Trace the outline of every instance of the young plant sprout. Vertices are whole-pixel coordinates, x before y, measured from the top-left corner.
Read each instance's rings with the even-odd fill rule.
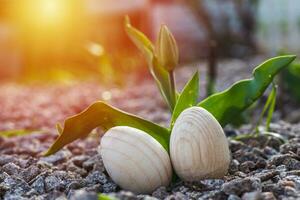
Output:
[[[222,177],[226,174],[229,166],[230,156],[227,140],[222,129],[225,125],[232,122],[236,116],[240,114],[260,98],[271,82],[276,74],[296,58],[292,55],[276,57],[266,61],[257,67],[253,73],[253,78],[239,81],[226,90],[212,95],[198,103],[199,89],[199,74],[195,74],[180,93],[176,91],[173,75],[174,68],[178,62],[178,50],[174,38],[166,26],[162,26],[156,50],[150,40],[141,32],[134,28],[126,17],[125,28],[128,35],[145,56],[150,70],[164,99],[169,106],[172,113],[170,127],[166,128],[129,113],[124,112],[103,102],[96,102],[79,114],[66,119],[63,127],[58,126],[59,136],[54,143],[45,154],[47,156],[53,154],[73,141],[86,136],[94,129],[99,127],[107,131],[102,138],[99,150],[102,157],[106,170],[113,180],[123,188],[138,193],[149,193],[161,186],[167,186],[171,182],[172,172],[171,161],[174,165],[173,174],[177,174],[180,178],[186,181],[199,180],[206,178]]]

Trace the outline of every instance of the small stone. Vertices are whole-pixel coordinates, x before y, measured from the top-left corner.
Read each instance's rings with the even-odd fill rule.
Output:
[[[43,177],[41,176],[39,177],[33,182],[31,186],[37,193],[42,194],[45,192],[45,182]]]
[[[274,137],[270,137],[268,140],[266,145],[271,147],[278,151],[279,151],[280,146],[282,143],[280,140]]]
[[[245,148],[245,144],[242,142],[234,140],[230,140],[230,144],[229,144],[231,152],[234,152],[238,150],[243,149],[244,146]]]
[[[288,175],[290,176],[286,176],[284,179],[284,180],[291,181],[295,183],[295,188],[300,191],[300,176],[294,175]]]
[[[276,170],[267,170],[269,171],[258,173],[259,174],[255,174],[255,177],[259,178],[261,181],[262,182],[266,181],[274,177],[275,176],[281,174]]]
[[[293,158],[288,158],[284,160],[283,164],[286,165],[288,170],[300,170],[300,162],[297,160]]]
[[[10,155],[1,155],[0,158],[0,166],[2,166],[8,163],[17,163],[17,159],[14,157]]]
[[[74,193],[70,198],[70,200],[98,200],[98,196],[97,193],[93,192],[86,192],[88,191],[81,189],[83,190],[78,190],[74,192]]]
[[[260,200],[262,199],[262,195],[261,192],[253,191],[255,192],[250,192],[246,193],[242,196],[242,200]]]
[[[281,195],[284,194],[284,187],[280,186],[282,185],[270,183],[268,184],[263,184],[262,186],[262,190],[265,192],[272,192],[275,196],[276,198]]]
[[[291,155],[289,154],[281,154],[273,156],[269,159],[268,164],[269,166],[273,165],[275,166],[284,165],[284,162],[287,162],[285,163],[289,162],[290,159],[293,159]]]
[[[34,178],[40,173],[40,169],[38,167],[34,166],[31,166],[21,172],[21,174],[20,174],[23,179],[27,182],[29,182]]]
[[[106,175],[98,171],[95,171],[93,172],[86,177],[85,179],[88,184],[95,184],[99,183],[103,185],[108,182]]]
[[[300,194],[295,190],[295,188],[289,186],[285,186],[287,187],[284,187],[284,194],[288,196],[292,196],[297,197],[298,195],[296,194]]]
[[[61,183],[60,179],[56,178],[58,177],[53,176],[49,176],[45,178],[45,189],[48,193],[49,192],[53,190],[61,188],[60,187],[60,181]]]
[[[53,155],[46,157],[41,158],[40,161],[42,161],[55,165],[61,163],[62,163],[68,160],[68,159],[71,155],[70,151],[66,150],[62,150]]]
[[[10,175],[19,175],[20,171],[21,171],[20,167],[13,163],[9,163],[5,164],[2,168],[3,171]]]
[[[105,183],[102,187],[104,193],[107,193],[116,192],[118,186],[116,186],[118,185],[112,182],[107,182],[109,183]]]
[[[226,200],[241,200],[241,198],[239,196],[235,195],[229,195],[228,199]]]
[[[14,177],[12,176],[7,178],[1,183],[2,185],[10,189],[5,193],[5,197],[6,195],[9,196],[14,195],[18,196],[22,196],[23,195],[29,191],[30,191],[30,188],[28,184],[23,180],[17,177]]]
[[[258,159],[255,164],[255,168],[259,169],[260,168],[265,168],[267,166],[267,162],[263,159]]]
[[[278,152],[274,149],[272,147],[266,146],[263,150],[264,154],[266,154],[268,156],[272,156],[277,154]]]
[[[147,195],[139,195],[136,197],[140,200],[159,200],[157,198]]]
[[[287,186],[295,188],[293,187],[295,187],[295,183],[292,181],[287,180],[283,180],[278,183],[282,186]]]
[[[87,171],[84,169],[78,167],[72,163],[68,165],[67,166],[66,170],[72,172],[73,172],[80,175],[80,176],[85,177],[87,175]]]
[[[88,171],[90,171],[94,169],[94,165],[102,166],[101,167],[101,168],[100,170],[98,166],[97,172],[98,171],[104,172],[103,171],[105,170],[104,167],[102,159],[100,155],[97,154],[93,156],[86,161],[82,163],[83,168],[87,170]]]
[[[233,174],[239,170],[239,166],[240,164],[238,160],[234,159],[230,162],[229,171],[230,172],[228,173]]]
[[[101,184],[94,184],[92,185],[91,185],[87,187],[85,187],[86,191],[90,192],[103,193],[103,189]]]
[[[245,161],[247,162],[243,162],[239,167],[240,170],[245,173],[249,173],[251,171],[255,168],[255,163],[251,161]]]
[[[43,198],[49,200],[47,199],[52,200],[52,199],[55,200],[53,199],[58,200],[67,200],[66,195],[62,192],[55,190],[54,190],[50,192],[45,195],[43,195]]]
[[[160,187],[153,192],[152,195],[154,197],[160,199],[164,199],[169,195],[166,189],[166,187],[162,187],[164,186]]]
[[[212,190],[221,189],[221,188],[225,181],[221,179],[206,179],[200,182],[205,185],[207,189]]]
[[[5,171],[4,173],[1,169],[0,172],[0,183],[4,181],[5,179],[9,177],[9,176]]]
[[[300,176],[300,170],[292,170],[287,172],[287,176],[292,175]]]
[[[68,184],[66,189],[66,193],[68,193],[72,190],[79,189],[83,187],[83,184],[79,181],[72,181],[72,182]]]
[[[287,143],[280,146],[280,151],[282,154],[286,154],[292,152],[296,154],[297,154],[297,150],[300,149],[300,143]]]
[[[167,197],[165,200],[179,200],[188,199],[185,195],[179,192],[177,192]]]
[[[234,194],[239,196],[244,193],[246,192],[257,191],[261,191],[261,183],[260,179],[256,178],[246,178],[242,179],[235,179],[231,181],[224,184],[223,183],[222,190],[222,191],[226,193],[227,195]]]
[[[84,162],[89,159],[89,157],[85,155],[78,155],[80,156],[76,156],[71,159],[70,162],[73,162],[75,166],[76,165],[78,167],[82,167]]]
[[[32,189],[24,195],[27,197],[29,197],[38,196],[39,194],[36,190]]]
[[[262,195],[262,199],[267,200],[276,200],[276,198],[272,192],[263,192]]]

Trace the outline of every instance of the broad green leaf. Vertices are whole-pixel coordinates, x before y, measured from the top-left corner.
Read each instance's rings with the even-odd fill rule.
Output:
[[[183,111],[187,108],[194,106],[198,103],[197,102],[199,95],[199,74],[200,73],[196,72],[191,79],[186,85],[183,89],[181,94],[179,95],[174,111],[172,115],[171,124],[171,126],[172,128],[177,118],[180,114]]]
[[[169,145],[169,137],[170,135],[169,130],[158,125],[136,116],[122,111],[107,104],[103,102],[96,102],[89,107],[84,111],[79,114],[69,118],[65,121],[63,129],[61,133],[57,139],[54,143],[44,155],[47,156],[55,153],[68,144],[80,138],[86,137],[94,128],[99,127],[105,130],[109,129],[116,126],[128,126],[136,128],[144,131],[161,143],[164,148],[168,151]]]
[[[253,74],[253,78],[240,81],[231,86],[230,88],[222,92],[213,95],[205,99],[197,105],[200,106],[211,112],[220,123],[223,127],[224,126],[229,123],[237,116],[254,103],[257,99],[261,97],[266,89],[273,80],[274,76],[279,73],[282,69],[290,64],[294,60],[296,56],[292,55],[286,55],[273,58],[266,61],[254,69]]]
[[[148,37],[131,25],[128,17],[126,17],[125,22],[125,30],[129,37],[141,52],[142,52],[146,59],[151,73],[156,82],[157,85],[161,93],[169,107],[172,112],[174,108],[176,101],[175,91],[172,91],[171,82],[169,74],[167,70],[166,70],[160,65],[154,52],[154,46],[151,41],[147,38]]]

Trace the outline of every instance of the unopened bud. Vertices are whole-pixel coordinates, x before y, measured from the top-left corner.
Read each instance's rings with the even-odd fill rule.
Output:
[[[160,31],[157,46],[157,55],[159,63],[168,71],[172,71],[178,65],[179,57],[178,49],[177,44],[174,37],[167,27],[166,25],[162,25]]]

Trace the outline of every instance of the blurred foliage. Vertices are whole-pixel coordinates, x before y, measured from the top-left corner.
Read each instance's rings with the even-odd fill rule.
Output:
[[[300,101],[300,88],[299,90],[300,82],[300,62],[298,61],[290,64],[288,68],[287,67],[283,74],[283,83],[284,85],[287,89],[290,95],[291,94],[296,100]]]
[[[5,137],[11,137],[20,136],[29,135],[35,133],[46,133],[42,131],[30,130],[20,129],[18,130],[14,130],[0,131],[0,136]]]

